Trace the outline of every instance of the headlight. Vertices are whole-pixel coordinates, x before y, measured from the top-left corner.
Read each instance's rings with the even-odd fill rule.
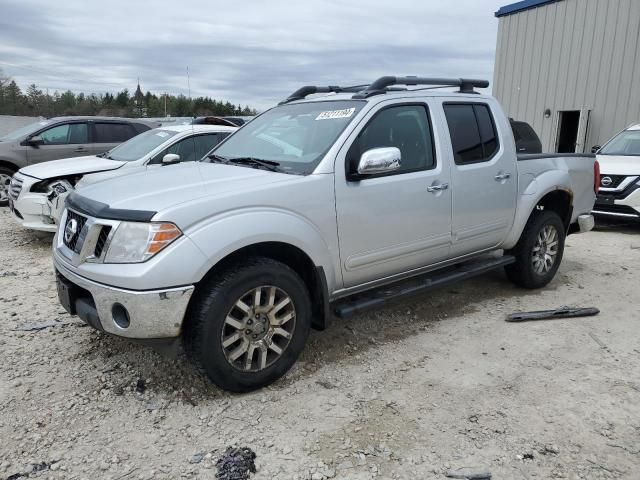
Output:
[[[171,223],[155,223],[121,222],[117,228],[109,245],[104,261],[106,263],[138,263],[146,261],[182,235],[181,230],[175,225]]]

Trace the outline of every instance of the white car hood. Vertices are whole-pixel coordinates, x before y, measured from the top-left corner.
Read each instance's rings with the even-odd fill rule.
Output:
[[[25,167],[19,170],[23,174],[40,179],[56,178],[74,175],[80,175],[97,172],[110,170],[114,170],[123,166],[127,162],[122,162],[108,159],[96,156],[83,156],[45,162]]]
[[[640,156],[624,156],[602,155],[596,155],[600,166],[601,175],[628,175],[626,176],[640,175]]]

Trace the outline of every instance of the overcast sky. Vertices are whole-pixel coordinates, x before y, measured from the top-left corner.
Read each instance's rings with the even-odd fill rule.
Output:
[[[510,1],[486,0],[342,0],[243,0],[230,1],[208,0],[105,1],[69,0],[54,2],[47,0],[0,0],[0,67],[24,89],[32,82],[42,88],[102,93],[135,88],[138,76],[143,90],[158,93],[187,94],[187,66],[190,71],[191,96],[203,95],[265,109],[303,84],[340,85],[367,83],[382,75],[466,76],[492,79],[497,27],[494,11]]]

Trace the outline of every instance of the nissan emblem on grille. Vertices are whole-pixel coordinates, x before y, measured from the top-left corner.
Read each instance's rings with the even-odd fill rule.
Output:
[[[65,227],[64,234],[64,239],[67,244],[70,244],[72,240],[77,233],[78,229],[78,223],[75,218],[70,218]]]
[[[609,187],[611,184],[612,186],[613,181],[610,177],[606,176],[602,178],[601,183],[602,187]]]

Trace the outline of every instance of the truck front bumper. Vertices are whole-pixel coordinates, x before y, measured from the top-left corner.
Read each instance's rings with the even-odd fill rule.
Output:
[[[190,299],[194,289],[193,285],[166,289],[147,291],[137,291],[118,288],[95,282],[71,272],[54,253],[54,262],[59,300],[68,313],[78,316],[92,327],[117,336],[145,340],[178,337],[181,333],[184,316]]]

